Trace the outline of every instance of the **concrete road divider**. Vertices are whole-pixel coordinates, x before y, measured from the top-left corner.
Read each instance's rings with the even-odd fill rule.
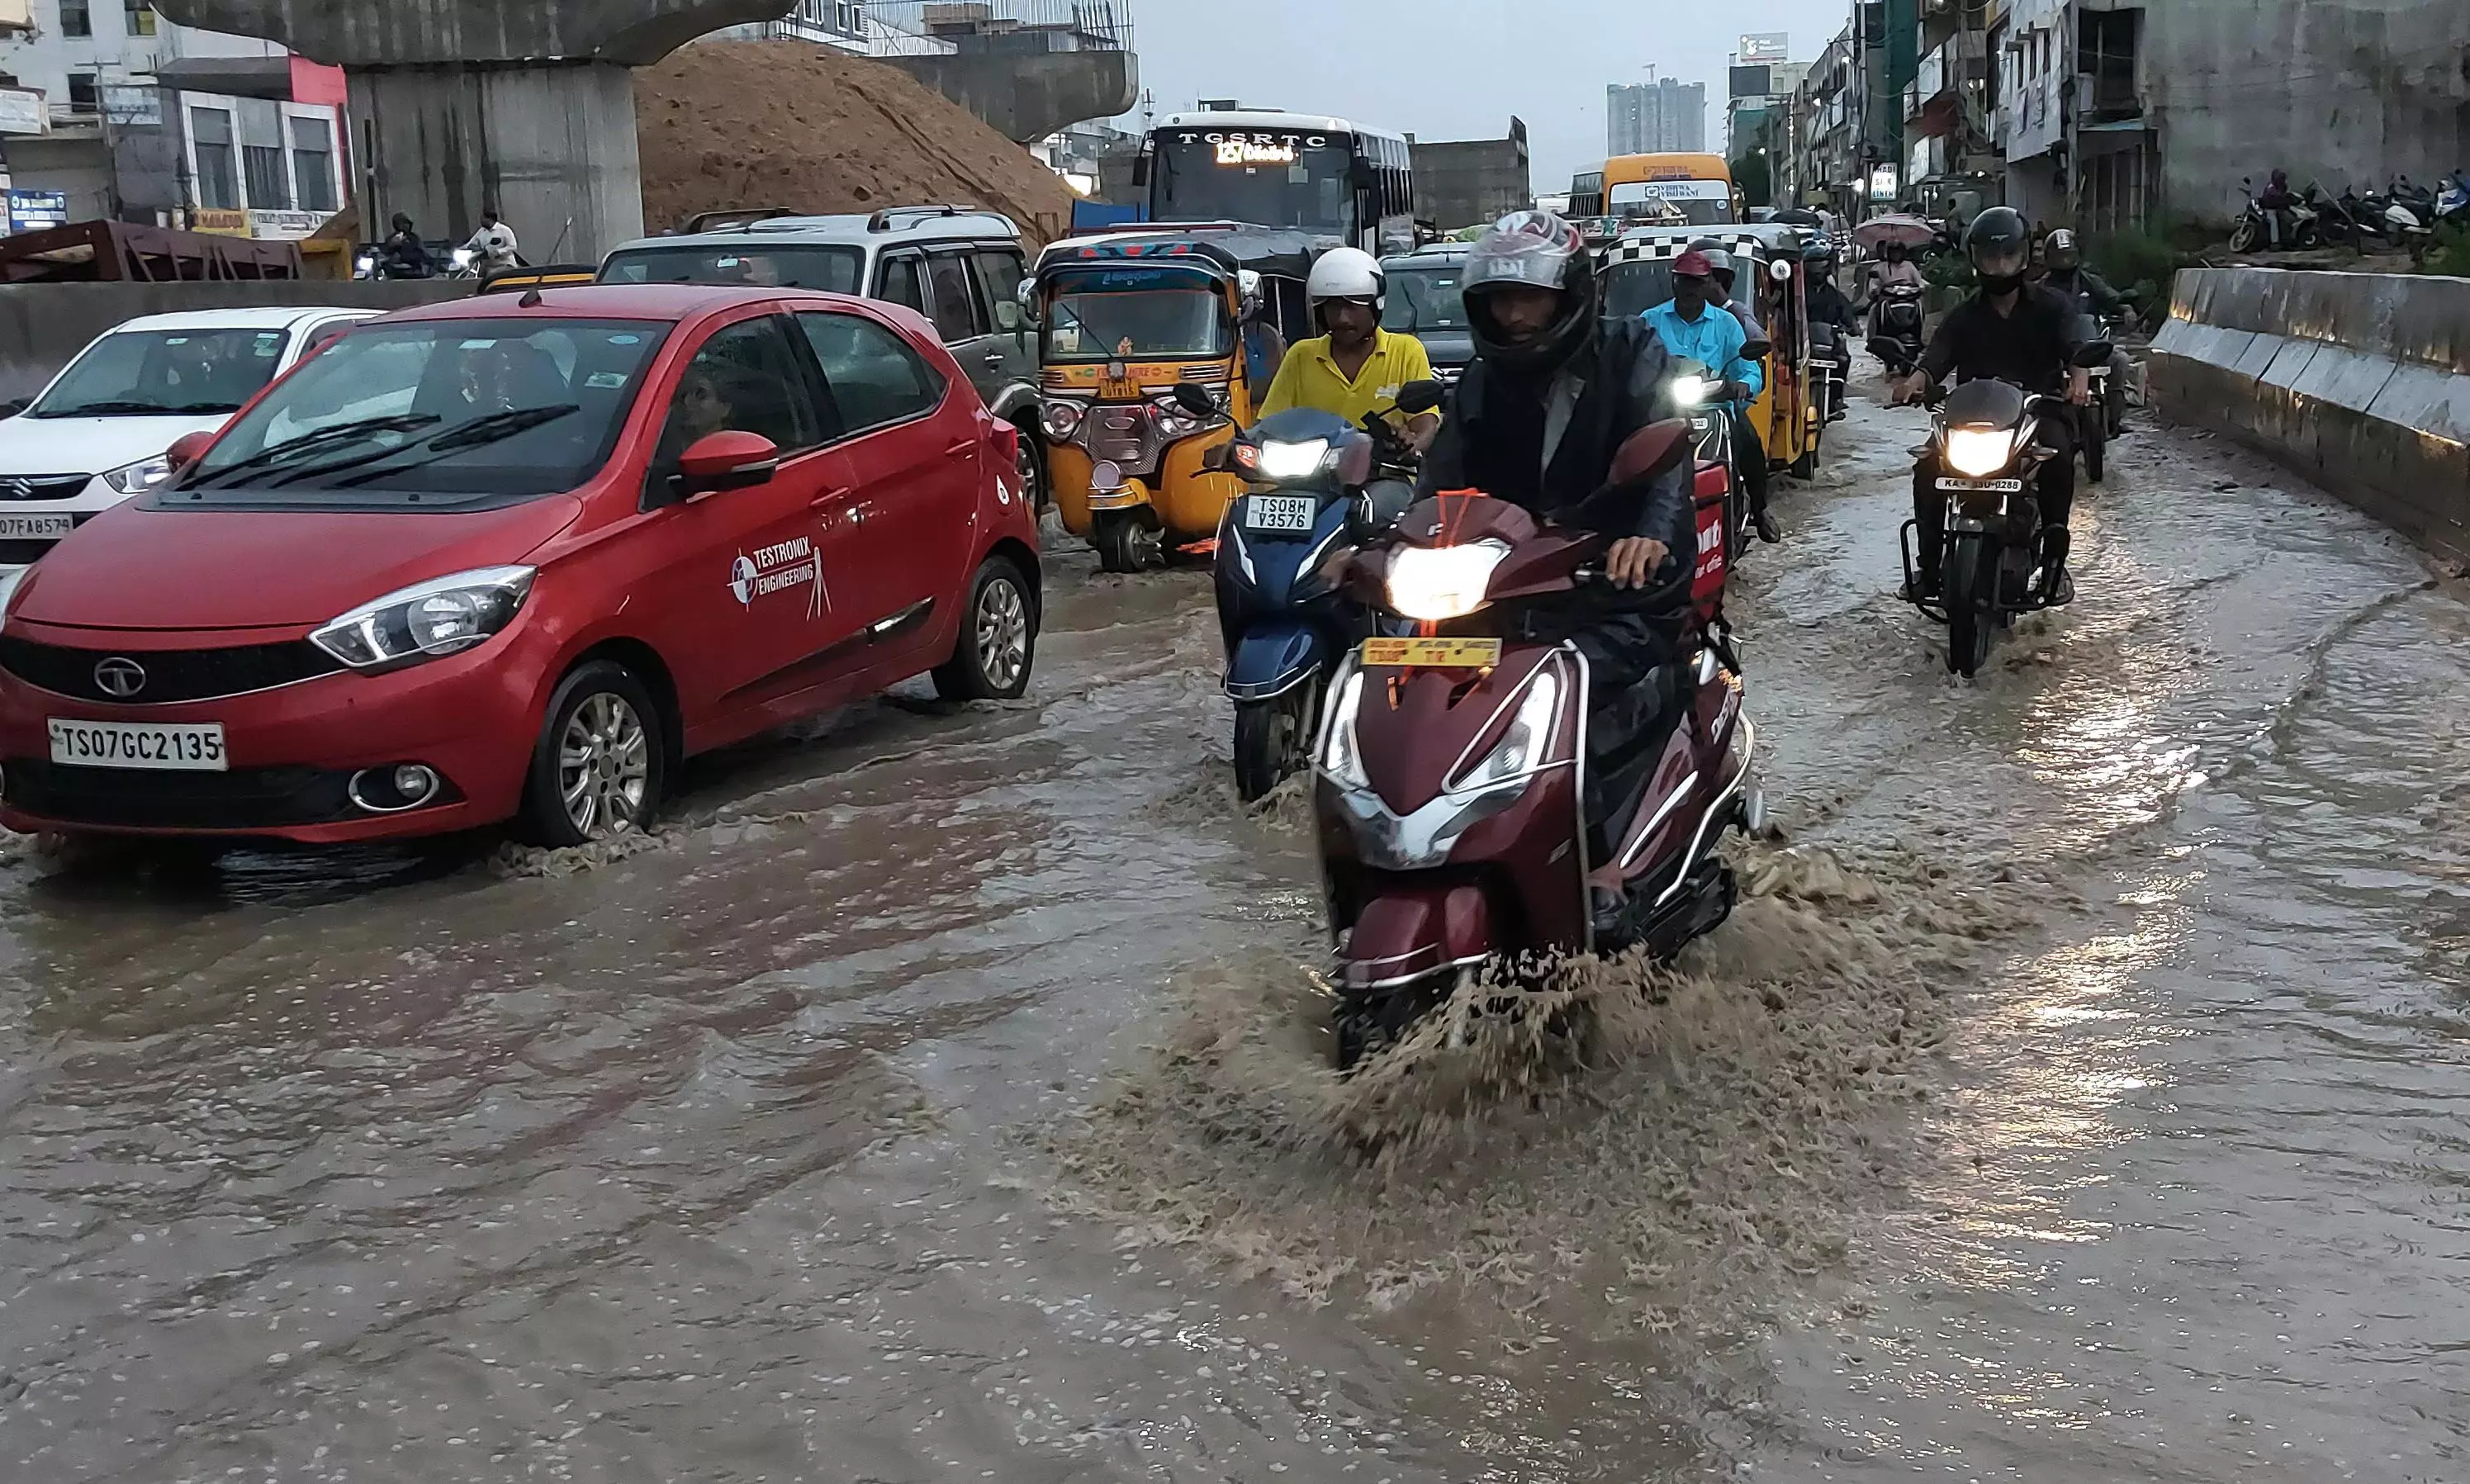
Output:
[[[2231,267],[2180,270],[2169,320],[2154,343],[2148,372],[2152,396],[2173,419],[2226,433],[2317,481],[2440,555],[2470,562],[2470,279]]]

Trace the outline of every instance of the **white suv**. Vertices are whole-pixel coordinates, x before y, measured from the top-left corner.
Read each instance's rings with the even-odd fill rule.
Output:
[[[171,474],[166,454],[172,444],[188,433],[212,431],[310,350],[378,312],[338,308],[261,307],[150,316],[131,320],[90,342],[23,410],[0,420],[0,573],[25,568],[90,516],[163,483]]]
[[[684,233],[623,243],[603,260],[597,280],[603,284],[703,283],[808,289],[893,302],[913,310],[928,320],[995,416],[1021,428],[1022,475],[1033,494],[1033,508],[1043,508],[1047,490],[1038,428],[1038,347],[1019,295],[1027,265],[1017,223],[999,213],[961,204],[889,208],[868,216],[804,216],[780,212],[709,213],[691,222]]]

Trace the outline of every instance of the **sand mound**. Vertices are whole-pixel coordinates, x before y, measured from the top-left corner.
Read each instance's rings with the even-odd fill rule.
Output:
[[[814,213],[869,212],[888,206],[959,201],[1004,211],[1038,244],[1060,234],[1068,222],[1073,194],[1050,170],[956,104],[894,67],[799,42],[709,42],[687,46],[658,66],[638,71],[636,81],[645,220],[654,233],[675,227],[698,211],[776,205]]]

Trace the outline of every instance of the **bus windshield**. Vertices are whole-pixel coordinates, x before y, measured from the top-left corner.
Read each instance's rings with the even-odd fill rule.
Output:
[[[1657,201],[1679,209],[1691,226],[1732,222],[1734,215],[1730,183],[1720,180],[1690,179],[1631,182],[1613,185],[1608,198],[1613,216],[1653,218],[1659,215]]]
[[[1189,269],[1142,267],[1066,271],[1057,277],[1045,316],[1045,359],[1048,364],[1103,360],[1219,359],[1232,353],[1232,322],[1216,279]]]
[[[1355,196],[1349,177],[1355,149],[1351,137],[1273,130],[1193,129],[1161,129],[1155,137],[1151,214],[1160,221],[1226,220],[1353,237],[1357,228]]]

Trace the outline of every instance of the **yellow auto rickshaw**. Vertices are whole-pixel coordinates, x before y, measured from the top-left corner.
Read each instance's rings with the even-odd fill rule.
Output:
[[[1246,492],[1242,477],[1206,467],[1205,456],[1252,422],[1293,335],[1302,329],[1303,289],[1311,261],[1310,241],[1297,233],[1238,227],[1061,242],[1047,249],[1026,292],[1040,331],[1040,419],[1055,506],[1067,530],[1091,542],[1107,571],[1131,572],[1164,565],[1170,553],[1216,537],[1228,503]],[[1180,383],[1200,385],[1221,409],[1210,417],[1177,405],[1173,394]]]
[[[1765,331],[1770,350],[1763,362],[1764,387],[1747,414],[1759,433],[1772,468],[1803,479],[1815,474],[1825,424],[1824,395],[1812,383],[1803,250],[1807,235],[1795,225],[1728,223],[1712,227],[1650,227],[1627,232],[1603,253],[1603,291],[1608,314],[1636,316],[1672,299],[1672,262],[1694,243],[1711,243],[1732,256],[1736,269],[1734,301],[1749,310]]]

